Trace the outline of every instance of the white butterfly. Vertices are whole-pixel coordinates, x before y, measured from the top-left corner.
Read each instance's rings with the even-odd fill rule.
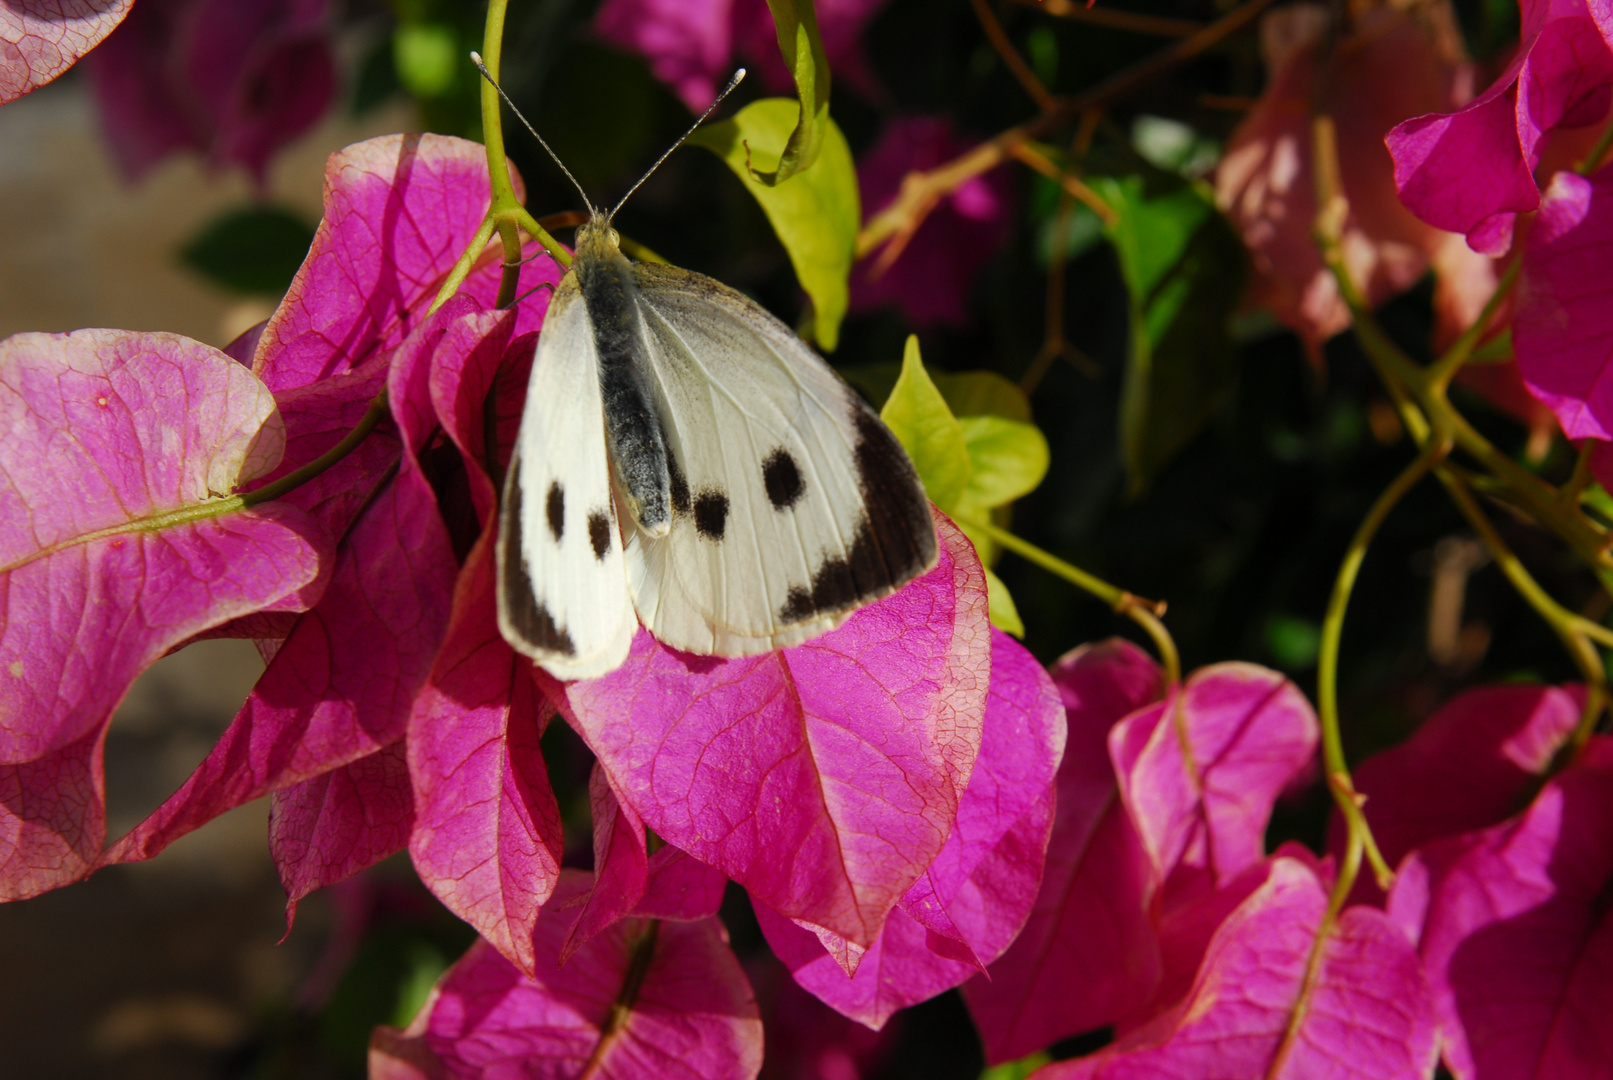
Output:
[[[795,644],[834,628],[859,607],[887,595],[936,564],[937,541],[922,486],[901,445],[860,397],[785,325],[745,296],[704,275],[665,265],[630,263],[621,253],[611,216],[590,206],[591,220],[577,231],[574,264],[556,289],[539,339],[524,412],[503,492],[497,549],[499,626],[508,643],[561,679],[600,677],[623,662],[640,621],[663,644],[694,653],[737,657]]]

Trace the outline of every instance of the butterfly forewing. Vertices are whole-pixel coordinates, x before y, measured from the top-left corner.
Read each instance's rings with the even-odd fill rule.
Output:
[[[935,563],[936,537],[920,483],[899,444],[855,393],[784,325],[742,295],[709,278],[670,266],[636,265],[647,382],[658,396],[673,477],[671,530],[659,539],[631,530],[626,555],[630,587],[640,618],[659,640],[685,650],[734,656],[797,643],[833,627],[859,606],[892,592]]]
[[[603,409],[593,334],[573,276],[566,277],[556,292],[539,339],[524,411],[504,491],[498,546],[498,610],[501,633],[513,646],[562,679],[604,675],[624,660],[637,624],[629,594],[605,443]]]

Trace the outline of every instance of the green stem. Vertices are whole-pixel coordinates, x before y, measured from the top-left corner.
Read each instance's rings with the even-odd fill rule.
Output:
[[[1163,605],[1140,598],[1066,562],[988,521],[970,517],[967,521],[968,525],[1008,550],[1066,580],[1108,604],[1117,612],[1130,618],[1140,626],[1154,642],[1170,685],[1180,683],[1181,669],[1179,654],[1173,639],[1158,617],[1163,611]]]
[[[1449,451],[1449,441],[1430,442],[1378,498],[1361,523],[1341,563],[1322,627],[1317,674],[1317,693],[1324,766],[1329,785],[1347,827],[1350,841],[1364,849],[1381,888],[1387,888],[1393,877],[1392,871],[1376,846],[1351,781],[1342,742],[1337,685],[1339,655],[1345,618],[1351,594],[1369,545],[1393,508]],[[1345,892],[1352,886],[1356,869],[1340,866],[1340,880],[1349,879]]]
[[[280,497],[323,473],[347,456],[364,440],[389,413],[388,394],[384,387],[376,396],[359,422],[342,440],[319,458],[268,484],[240,496],[242,506],[248,508]]]
[[[1597,170],[1613,144],[1613,118],[1608,123],[1604,128],[1597,142],[1584,159],[1575,166],[1575,171],[1583,176],[1588,176]]]
[[[1446,387],[1459,369],[1468,361],[1490,327],[1496,314],[1518,281],[1521,268],[1521,257],[1514,257],[1508,264],[1486,304],[1476,319],[1428,370],[1426,377],[1431,386]]]

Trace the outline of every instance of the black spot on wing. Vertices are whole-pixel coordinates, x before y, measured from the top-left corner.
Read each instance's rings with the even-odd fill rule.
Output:
[[[844,555],[827,556],[814,572],[811,585],[791,587],[779,615],[782,623],[798,622],[819,614],[843,611],[889,594],[927,569],[935,561],[937,549],[933,524],[923,490],[907,456],[894,436],[859,400],[851,400],[851,421],[858,437],[855,449],[858,484],[866,509],[855,527],[851,545]]]
[[[679,464],[669,448],[667,454],[667,464],[669,476],[670,498],[674,513],[680,515],[689,514],[691,507],[690,489]]]
[[[564,532],[564,491],[559,481],[553,481],[549,490],[546,502],[546,513],[547,523],[554,540],[557,544],[562,540]]]
[[[723,492],[713,489],[706,489],[695,498],[694,509],[695,524],[700,537],[720,542],[724,535],[729,508],[729,499]]]
[[[765,460],[762,467],[765,490],[773,509],[782,511],[794,505],[804,494],[804,482],[796,463],[786,448],[778,447]]]
[[[588,527],[591,546],[597,559],[602,561],[611,549],[611,536],[612,526],[609,516],[605,511],[595,510],[588,515]]]
[[[500,518],[500,542],[498,546],[498,583],[500,605],[510,629],[522,640],[510,643],[525,653],[543,651],[574,657],[576,649],[568,633],[560,627],[535,593],[527,570],[521,526],[522,490],[518,480],[519,468],[513,460],[508,472]]]

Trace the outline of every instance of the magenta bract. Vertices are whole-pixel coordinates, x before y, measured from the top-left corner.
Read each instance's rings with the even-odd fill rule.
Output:
[[[1264,859],[1264,832],[1277,796],[1309,766],[1319,741],[1319,727],[1311,706],[1297,687],[1277,673],[1248,663],[1223,663],[1198,670],[1164,702],[1135,713],[1116,726],[1108,739],[1122,799],[1167,892],[1166,908],[1189,902],[1223,884]]]
[[[269,833],[270,850],[288,898],[288,929],[299,901],[312,892],[352,876],[406,846],[413,821],[413,804],[403,742],[398,741],[370,755],[272,794]]]
[[[1613,322],[1610,318],[1605,286],[1613,263],[1613,169],[1604,169],[1589,179],[1565,171],[1555,175],[1523,247],[1523,267],[1512,330],[1518,366],[1530,390],[1553,410],[1569,438],[1613,439],[1613,374],[1608,367],[1613,355]]]
[[[1284,1080],[1330,1077],[1366,1080],[1409,1080],[1430,1075],[1436,1055],[1435,1020],[1413,944],[1381,912],[1367,908],[1347,909],[1324,940],[1314,983],[1307,984],[1307,966],[1328,901],[1323,885],[1304,861],[1279,857],[1271,861],[1264,880],[1215,932],[1188,997],[1176,1008],[1089,1058],[1051,1065],[1035,1074],[1041,1080],[1124,1080],[1163,1077],[1265,1077]]]
[[[261,188],[271,155],[316,123],[333,100],[338,82],[328,35],[326,0],[143,0],[115,32],[85,60],[108,140],[126,176],[135,180],[170,153],[190,148],[205,154],[215,163],[241,163]]]
[[[8,794],[0,825],[0,896],[20,898],[81,876],[105,839],[99,747],[109,717],[135,677],[167,650],[210,627],[289,598],[317,578],[322,537],[314,523],[294,507],[272,506],[163,522],[160,515],[199,507],[277,465],[285,437],[270,393],[250,372],[211,348],[174,335],[95,330],[59,335],[27,334],[0,341],[0,581],[0,783]]]
[[[655,75],[674,89],[693,113],[710,106],[719,84],[731,74],[736,51],[755,67],[771,93],[790,93],[793,85],[781,59],[775,27],[765,0],[605,0],[592,23],[595,33],[612,44],[645,57]],[[863,26],[886,0],[821,0],[814,7],[826,55],[837,79],[846,78],[866,91],[870,86],[860,48],[860,37]]]
[[[1116,640],[1079,648],[1054,665],[1053,677],[1066,709],[1069,742],[1056,779],[1056,812],[1041,886],[1025,928],[1004,955],[990,966],[990,978],[975,978],[964,986],[964,997],[982,1037],[989,1063],[1020,1058],[1067,1036],[1111,1024],[1143,1005],[1154,991],[1160,965],[1147,905],[1155,886],[1152,866],[1121,803],[1107,747],[1110,730],[1122,717],[1157,700],[1165,688],[1161,670],[1136,645]]]
[[[371,1046],[371,1080],[417,1080],[424,1077],[512,1076],[565,1080],[587,1075],[616,1080],[753,1080],[762,1065],[762,1029],[752,991],[717,919],[658,923],[635,919],[619,922],[584,945],[561,967],[557,956],[568,931],[568,904],[589,887],[588,875],[572,870],[563,874],[553,902],[535,926],[535,974],[526,977],[483,941],[476,944],[441,980],[414,1023],[404,1033],[381,1028]],[[606,1036],[603,1031],[636,964],[643,968],[625,1014]]]
[[[888,267],[878,252],[854,265],[850,280],[850,310],[865,311],[893,304],[901,309],[914,326],[968,324],[969,303],[975,279],[1005,238],[1010,213],[1009,178],[1004,170],[996,170],[965,181],[938,203]],[[909,117],[893,121],[857,167],[864,217],[871,217],[895,198],[908,172],[938,167],[968,148],[956,138],[945,118]]]
[[[363,366],[365,360],[393,349],[418,325],[444,277],[475,234],[490,203],[485,148],[458,138],[426,134],[384,136],[349,146],[331,157],[326,167],[323,219],[311,248],[286,297],[261,334],[254,357],[253,368],[276,393]],[[460,290],[492,307],[500,273],[495,258],[470,275]],[[547,308],[548,290],[540,290],[519,305],[515,334],[537,329]],[[545,254],[524,266],[522,290],[559,279],[558,267]]]
[[[1065,720],[1054,686],[1032,657],[1006,634],[993,630],[991,685],[979,757],[946,846],[886,920],[880,940],[864,951],[842,941],[824,941],[827,932],[812,933],[758,904],[757,916],[774,952],[790,969],[797,982],[844,1015],[877,1029],[898,1009],[920,1002],[961,983],[1002,954],[1024,924],[1040,885],[1053,804],[1052,779],[1064,749]],[[854,975],[844,970],[846,957],[856,958]]]
[[[412,333],[398,350],[387,376],[391,413],[407,446],[397,475],[364,510],[339,549],[335,571],[321,601],[297,622],[229,729],[184,787],[112,849],[108,862],[150,858],[177,837],[235,805],[376,753],[403,736],[414,700],[442,643],[458,568],[437,499],[418,456],[438,424],[428,389],[433,369],[464,366],[466,353],[499,356],[515,315],[509,312],[490,322],[473,297],[458,297]],[[466,324],[485,332],[492,343],[462,330]]]
[[[1512,685],[1477,688],[1457,696],[1426,720],[1410,739],[1363,762],[1353,773],[1354,786],[1367,797],[1364,809],[1375,841],[1391,868],[1417,846],[1445,837],[1494,825],[1510,817],[1550,767],[1554,756],[1580,719],[1583,693],[1577,688]],[[1352,897],[1359,901],[1381,903],[1383,896],[1369,874],[1361,874]],[[1336,854],[1343,851],[1343,822],[1335,813],[1329,846]]]
[[[110,33],[126,16],[134,0],[15,0],[0,11],[0,106],[10,102],[56,78]]]
[[[1595,123],[1607,113],[1613,73],[1613,54],[1608,45],[1613,19],[1604,0],[1520,0],[1523,15],[1518,53],[1510,66],[1486,91],[1458,112],[1420,116],[1398,125],[1385,139],[1395,162],[1395,182],[1405,205],[1431,226],[1465,234],[1473,250],[1496,256],[1511,247],[1515,217],[1540,205],[1533,173],[1540,160],[1541,141],[1551,130]]]
[[[950,832],[979,748],[991,659],[984,578],[971,544],[950,522],[937,514],[941,551],[939,566],[895,594],[854,614],[842,627],[809,643],[762,656],[725,660],[674,652],[640,632],[623,667],[600,679],[557,686],[563,707],[598,758],[618,796],[660,837],[746,886],[757,900],[789,918],[811,923],[866,949],[877,940],[888,912],[938,854]]]
[[[1404,866],[1387,902],[1390,915],[1417,937],[1439,1017],[1445,1062],[1459,1080],[1548,1076],[1574,1080],[1606,1076],[1613,1049],[1604,1019],[1613,994],[1613,924],[1606,901],[1613,883],[1613,741],[1597,736],[1579,762],[1552,779],[1519,817],[1483,830],[1441,840],[1418,851]]]

